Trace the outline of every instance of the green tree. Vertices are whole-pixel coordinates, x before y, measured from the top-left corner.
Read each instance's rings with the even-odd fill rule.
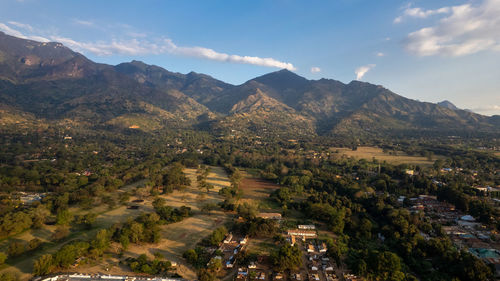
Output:
[[[20,280],[14,273],[10,272],[5,272],[7,273],[0,274],[0,280],[5,281],[18,281]]]
[[[67,226],[58,226],[52,235],[52,240],[57,241],[59,241],[63,239],[69,235],[70,233],[69,227]]]
[[[94,213],[91,212],[79,217],[77,221],[78,223],[88,229],[91,229],[93,224],[96,221],[97,215],[98,214]]]
[[[274,266],[278,271],[291,270],[295,270],[299,268],[302,264],[302,252],[297,245],[292,246],[287,243],[279,249],[279,251],[274,253],[272,257],[273,262]]]
[[[223,240],[227,233],[227,229],[223,226],[222,226],[218,228],[209,236],[208,241],[210,245],[214,246],[218,246]]]
[[[91,244],[92,248],[97,250],[101,253],[107,249],[108,249],[111,241],[111,232],[105,229],[102,229],[98,231],[94,240],[92,240]]]
[[[66,209],[58,211],[58,212],[56,216],[56,224],[59,225],[68,225],[72,222],[73,218],[73,215]]]
[[[53,256],[50,254],[46,254],[37,259],[34,264],[33,275],[37,276],[41,276],[46,275],[50,273],[53,267]]]
[[[188,263],[193,264],[193,265],[197,263],[198,259],[198,254],[194,249],[190,249],[185,252],[184,252],[183,256],[186,260]]]
[[[210,271],[211,270],[203,269],[198,272],[198,277],[199,281],[213,281],[217,280],[216,275],[215,273]]]
[[[24,243],[18,242],[19,241],[14,241],[10,243],[8,247],[8,256],[11,257],[16,257],[24,253],[25,251],[25,247]]]
[[[121,245],[123,250],[127,250],[130,244],[130,241],[128,236],[124,234],[122,234],[119,239],[119,241]]]
[[[1,252],[0,253],[0,265],[3,265],[5,262],[7,258],[7,255],[5,253]]]
[[[40,228],[44,225],[46,218],[50,215],[50,211],[44,206],[43,205],[39,205],[32,211],[33,223],[33,228]]]
[[[26,251],[31,251],[37,249],[42,243],[41,239],[35,238],[29,241],[26,247]]]
[[[209,261],[208,265],[208,269],[214,272],[219,272],[222,268],[222,262],[220,258],[213,258]]]
[[[134,243],[138,243],[143,240],[143,236],[144,228],[142,224],[136,222],[132,222],[130,226],[130,234],[129,239],[130,237],[130,242]]]
[[[155,210],[157,210],[165,206],[166,202],[166,200],[164,198],[158,197],[153,201],[152,206],[153,206]]]
[[[243,202],[245,203],[238,205],[237,210],[238,215],[248,220],[252,219],[256,217],[258,213],[258,210],[256,206],[247,202]]]

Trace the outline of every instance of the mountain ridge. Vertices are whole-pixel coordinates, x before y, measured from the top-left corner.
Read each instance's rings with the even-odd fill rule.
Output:
[[[113,66],[94,62],[59,43],[44,43],[17,38],[0,32],[0,106],[7,111],[50,120],[72,119],[87,125],[94,123],[125,127],[133,126],[134,119],[143,124],[152,124],[150,130],[169,129],[173,124],[186,127],[195,126],[202,120],[209,121],[211,127],[227,131],[234,127],[248,132],[271,131],[294,134],[367,134],[380,133],[403,129],[420,130],[489,130],[500,131],[498,118],[485,116],[458,109],[449,102],[434,104],[409,99],[392,92],[382,86],[354,80],[347,84],[331,79],[309,80],[288,70],[275,71],[249,80],[239,85],[232,85],[216,79],[208,75],[192,72],[185,74],[169,71],[161,67],[134,60]],[[144,122],[149,118],[155,122]]]

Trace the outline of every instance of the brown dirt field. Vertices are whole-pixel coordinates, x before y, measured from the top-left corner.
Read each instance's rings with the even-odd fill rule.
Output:
[[[280,185],[262,179],[256,178],[246,172],[242,172],[244,178],[241,180],[240,187],[243,191],[243,196],[240,202],[247,202],[251,203],[258,204],[260,209],[264,211],[266,210],[270,211],[276,209],[274,202],[270,200],[269,195],[274,191],[280,188]]]
[[[365,159],[370,161],[374,158],[380,161],[385,161],[395,165],[402,164],[425,165],[432,165],[436,159],[444,159],[444,156],[434,155],[430,162],[426,157],[418,156],[414,156],[408,155],[401,151],[397,152],[397,155],[391,155],[388,153],[384,153],[382,148],[374,147],[359,147],[355,152],[349,148],[336,148],[334,147],[329,150],[333,152],[338,150],[340,154],[344,155],[358,159]]]

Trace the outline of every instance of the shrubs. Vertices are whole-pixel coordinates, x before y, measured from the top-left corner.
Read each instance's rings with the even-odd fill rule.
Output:
[[[182,220],[187,217],[191,216],[191,209],[190,207],[182,206],[179,208],[175,208],[175,209],[169,206],[157,206],[155,209],[156,212],[164,222],[162,223],[171,223],[178,222]]]
[[[53,254],[46,254],[37,259],[34,264],[33,274],[37,276],[46,275],[52,272],[53,268],[67,268],[75,263],[79,258],[91,255],[95,257],[102,255],[109,246],[111,231],[105,229],[101,229],[90,243],[82,241],[76,241],[66,244],[55,253]]]
[[[251,237],[271,237],[276,234],[278,230],[276,222],[272,220],[261,218],[256,218],[254,219],[248,220],[243,223],[236,225],[240,233],[245,233]]]
[[[206,239],[206,244],[210,245],[211,246],[218,246],[224,239],[227,233],[227,229],[223,226],[218,228]]]
[[[171,261],[162,261],[157,258],[153,259],[154,260],[149,260],[146,255],[142,254],[137,258],[127,258],[126,261],[127,265],[131,268],[131,270],[137,273],[143,273],[152,275],[157,274],[165,273],[172,269]]]
[[[54,241],[59,241],[67,237],[70,233],[69,227],[67,226],[58,226],[53,234],[52,233],[51,239]]]
[[[7,258],[7,255],[2,252],[0,252],[0,265],[3,265],[5,262]]]
[[[194,249],[190,249],[185,252],[184,251],[183,257],[185,258],[187,262],[194,266],[194,267],[199,269],[205,267],[208,262],[210,257],[209,255],[203,247],[197,247]]]
[[[126,249],[130,243],[139,243],[143,242],[148,243],[158,243],[161,238],[159,225],[177,222],[191,215],[191,208],[184,206],[175,209],[165,205],[159,200],[155,200],[156,213],[152,213],[142,214],[134,220],[126,223],[121,227],[116,227],[112,236],[114,241],[121,243],[123,249]]]
[[[46,275],[50,273],[51,273],[53,266],[53,256],[50,254],[46,254],[37,259],[34,264],[33,275],[38,276]]]
[[[273,253],[272,258],[273,264],[278,271],[290,270],[294,270],[302,265],[302,253],[300,249],[299,249],[297,245],[292,246],[286,242],[279,250],[278,252]]]
[[[24,253],[25,251],[25,247],[24,243],[16,241],[12,242],[11,242],[8,247],[8,256],[11,257],[16,257]]]
[[[5,281],[18,281],[19,279],[14,273],[8,272],[6,273],[0,274],[0,280]]]

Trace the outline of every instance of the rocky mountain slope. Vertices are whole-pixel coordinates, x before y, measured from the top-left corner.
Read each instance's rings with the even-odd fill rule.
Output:
[[[405,130],[468,131],[500,131],[499,116],[489,117],[458,109],[449,102],[435,104],[411,100],[396,94],[381,86],[355,81],[346,84],[332,79],[309,80],[287,70],[281,70],[258,77],[236,86],[218,80],[206,75],[192,72],[187,74],[175,73],[156,66],[134,61],[113,66],[96,63],[58,43],[42,43],[13,37],[0,32],[0,103],[2,124],[13,124],[18,117],[20,121],[40,119],[50,122],[69,120],[88,127],[102,125],[149,130],[162,130],[172,126],[199,127],[204,124],[204,128],[227,132],[272,132],[278,134],[302,135],[321,134],[369,134]]]

